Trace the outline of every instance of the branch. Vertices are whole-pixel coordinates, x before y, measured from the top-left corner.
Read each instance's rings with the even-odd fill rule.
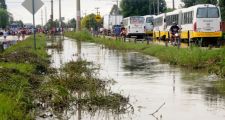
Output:
[[[149,115],[155,116],[153,115],[158,112],[165,104],[165,101],[156,111]]]

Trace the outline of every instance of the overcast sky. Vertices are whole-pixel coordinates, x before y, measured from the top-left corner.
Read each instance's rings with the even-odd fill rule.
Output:
[[[109,14],[110,11],[112,7],[112,5],[116,3],[115,0],[81,0],[81,15],[84,16],[84,14],[96,13],[96,9],[94,8],[99,7],[100,9],[101,15]],[[32,23],[32,15],[21,5],[24,0],[6,0],[6,3],[8,7],[9,13],[10,11],[15,19],[16,20],[21,20],[25,23]],[[62,17],[65,17],[65,21],[67,21],[70,19],[75,17],[76,15],[76,0],[61,0],[62,2]],[[44,6],[36,13],[36,24],[41,24],[41,10],[43,14],[43,24],[45,24],[46,20],[45,13],[45,9],[46,7],[47,15],[47,21],[50,17],[50,1],[52,0],[41,0],[44,2]],[[53,0],[54,2],[54,19],[58,19],[59,10],[58,8],[59,4],[59,0]],[[167,4],[168,7],[172,7],[172,0],[166,0]],[[175,0],[176,4],[175,3],[176,7],[178,7],[180,3],[179,0]]]

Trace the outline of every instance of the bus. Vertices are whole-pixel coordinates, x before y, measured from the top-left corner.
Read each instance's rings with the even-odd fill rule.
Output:
[[[130,16],[132,17],[128,17],[123,19],[123,23],[126,33],[126,37],[131,38],[129,37],[144,38],[145,34],[145,18],[142,16]]]
[[[146,15],[144,16],[145,20],[145,31],[146,35],[152,36],[153,34],[153,29],[154,25],[153,27],[154,17],[156,15]]]
[[[165,13],[158,15],[154,18],[154,33],[157,38],[159,38],[164,37],[169,38],[169,30],[173,22],[177,22],[178,26],[182,29],[180,33],[180,36],[182,40],[197,44],[201,46],[206,46],[210,44],[216,44],[217,40],[222,37],[222,30],[221,23],[222,25],[221,17],[220,8],[217,6],[210,4],[200,4],[198,5],[192,6],[187,8],[179,9],[171,12]]]

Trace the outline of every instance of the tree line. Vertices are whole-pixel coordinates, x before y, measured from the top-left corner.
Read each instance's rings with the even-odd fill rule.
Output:
[[[5,0],[0,0],[0,28],[4,28],[8,25],[9,21],[9,15],[7,11],[7,6],[5,2]]]
[[[120,9],[121,7],[120,13],[125,17],[139,15],[156,15],[158,10],[157,9],[157,0],[122,0],[120,4]],[[182,1],[184,4],[183,8],[189,7],[198,4],[210,4],[219,5],[221,9],[222,19],[225,20],[225,0],[182,0]],[[168,8],[166,4],[165,0],[159,0],[159,13],[163,13],[169,11],[171,11],[171,8]],[[171,1],[172,3],[172,0]]]

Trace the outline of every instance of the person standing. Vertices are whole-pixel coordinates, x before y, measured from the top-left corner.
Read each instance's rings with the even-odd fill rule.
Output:
[[[17,31],[18,42],[19,40],[20,42],[21,33],[21,29],[20,27]]]
[[[6,29],[5,29],[3,33],[4,41],[8,40],[7,39],[8,33]]]
[[[26,39],[25,38],[26,31],[25,28],[22,28],[21,32],[22,36],[22,40]]]

